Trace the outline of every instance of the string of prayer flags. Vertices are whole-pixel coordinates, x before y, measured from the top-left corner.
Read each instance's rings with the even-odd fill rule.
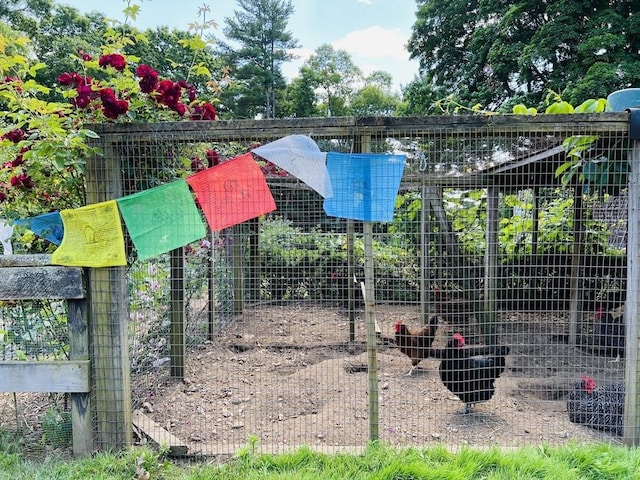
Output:
[[[52,264],[68,266],[95,267],[125,266],[126,262],[123,231],[116,201],[111,200],[74,209],[61,210],[60,214],[63,222],[64,234],[61,244],[52,254]]]
[[[213,231],[218,231],[270,212],[276,209],[275,202],[268,187],[263,173],[254,160],[251,153],[247,153],[221,164],[189,176],[186,180],[194,191],[196,199],[204,213],[210,226]]]
[[[197,208],[187,182],[181,179],[173,182],[127,196],[116,200],[130,237],[136,249],[138,260],[145,260],[188,244],[206,236],[206,227]]]
[[[324,209],[327,215],[344,218],[369,222],[388,222],[392,221],[397,196],[406,161],[406,155],[370,154],[349,154],[329,152],[327,156],[327,166],[333,190],[333,197],[324,199]]]
[[[332,188],[326,164],[327,152],[321,152],[314,140],[308,136],[302,135],[289,135],[280,139],[255,148],[252,152],[276,165],[302,181],[317,192],[324,198],[332,197]]]
[[[14,221],[14,225],[24,226],[30,230],[39,237],[43,238],[53,244],[58,245],[62,242],[64,231],[62,218],[59,212],[51,212],[24,219],[18,219]]]

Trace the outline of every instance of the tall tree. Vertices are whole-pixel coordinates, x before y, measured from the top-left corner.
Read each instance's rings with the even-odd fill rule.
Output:
[[[277,92],[283,90],[286,85],[281,69],[282,64],[295,58],[288,50],[298,47],[297,41],[287,29],[288,20],[294,12],[294,8],[290,0],[238,0],[239,9],[234,11],[234,16],[225,18],[224,35],[228,41],[218,40],[218,51],[232,69],[231,75],[237,83],[236,88],[223,97],[223,101],[229,108],[234,109],[237,117],[253,117],[260,114],[267,118],[274,118],[276,114],[276,104]]]
[[[454,94],[458,102],[470,106],[479,103],[487,108],[508,109],[515,103],[525,103],[531,106],[541,106],[549,88],[561,92],[565,100],[576,104],[590,97],[603,97],[616,89],[637,85],[640,81],[640,24],[637,20],[637,12],[640,7],[637,0],[624,0],[613,2],[606,0],[563,0],[557,1],[523,0],[514,3],[496,0],[464,2],[460,0],[417,0],[418,9],[408,46],[411,57],[419,60],[423,80]]]
[[[347,107],[358,82],[362,80],[362,74],[360,70],[354,63],[349,53],[343,50],[335,50],[330,44],[323,44],[317,48],[314,54],[307,59],[301,68],[301,74],[311,79],[315,87],[322,90],[325,103],[326,116],[331,116],[347,114]]]
[[[361,116],[390,116],[396,114],[401,104],[399,96],[391,91],[392,83],[392,75],[384,71],[374,71],[365,78],[365,85],[357,91],[350,103],[350,108],[352,115]]]
[[[278,112],[278,116],[286,118],[314,117],[320,115],[315,100],[315,94],[311,79],[307,76],[301,75],[292,80],[287,86],[283,93],[280,103],[280,107]]]

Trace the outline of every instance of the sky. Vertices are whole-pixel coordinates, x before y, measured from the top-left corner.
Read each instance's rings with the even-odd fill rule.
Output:
[[[321,45],[329,43],[334,49],[348,51],[354,62],[366,75],[376,70],[388,71],[394,79],[394,89],[398,91],[414,79],[418,72],[418,62],[410,59],[405,47],[410,35],[415,18],[416,5],[415,0],[292,0],[295,11],[289,20],[288,29],[301,47],[292,52],[300,58],[283,65],[283,73],[289,80],[298,75],[299,66]],[[207,14],[207,19],[214,19],[219,26],[212,32],[219,37],[223,37],[224,19],[234,15],[234,10],[240,10],[236,0],[130,0],[140,6],[140,13],[133,25],[139,29],[154,28],[160,25],[187,31],[190,23],[203,21],[198,15],[200,7],[207,5],[210,10]],[[124,21],[123,9],[127,6],[125,0],[55,0],[56,4],[72,5],[83,13],[98,11],[113,19]]]

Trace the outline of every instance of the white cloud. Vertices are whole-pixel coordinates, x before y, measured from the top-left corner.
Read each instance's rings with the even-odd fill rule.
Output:
[[[351,32],[342,38],[332,43],[332,45],[335,49],[348,51],[350,54],[368,58],[375,58],[379,59],[388,58],[399,60],[406,60],[410,57],[404,45],[409,40],[403,36],[398,29],[385,29],[379,26],[373,26],[368,28]]]
[[[357,0],[356,4],[357,3],[361,3],[367,5],[371,5],[373,2],[373,0]]]

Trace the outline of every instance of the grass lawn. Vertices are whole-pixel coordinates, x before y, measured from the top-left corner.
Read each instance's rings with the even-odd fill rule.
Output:
[[[193,463],[186,465],[166,459],[161,453],[145,448],[134,448],[118,454],[101,453],[89,458],[74,460],[55,458],[52,454],[43,461],[25,460],[18,449],[3,444],[0,454],[0,479],[23,480],[85,480],[89,479],[140,480],[213,480],[292,479],[307,480],[372,479],[381,480],[460,479],[506,480],[545,479],[561,480],[582,479],[640,479],[640,449],[605,444],[573,445],[561,447],[535,446],[506,451],[498,449],[481,450],[464,448],[455,454],[443,447],[397,449],[378,444],[371,444],[363,455],[342,454],[326,455],[302,448],[290,454],[270,455],[252,453],[256,444],[250,440],[246,447],[240,450],[233,459],[221,464]]]

